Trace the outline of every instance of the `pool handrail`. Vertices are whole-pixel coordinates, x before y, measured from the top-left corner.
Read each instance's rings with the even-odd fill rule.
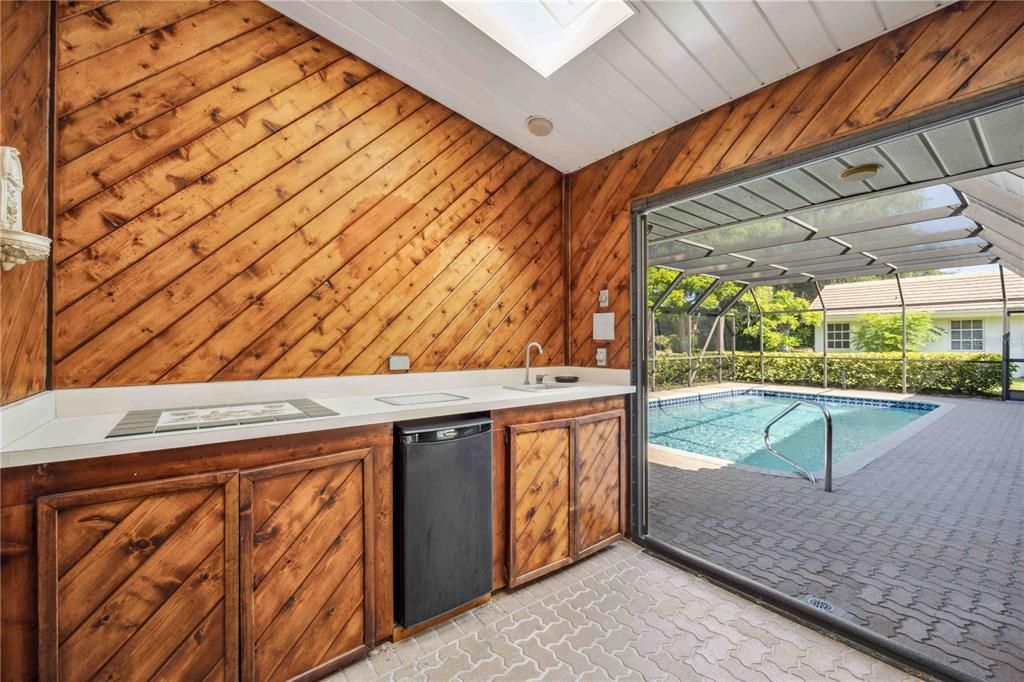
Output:
[[[788,464],[799,472],[812,483],[816,483],[816,479],[812,473],[780,453],[772,445],[770,439],[770,430],[773,425],[793,411],[801,405],[807,405],[816,407],[820,409],[825,421],[825,470],[824,489],[827,493],[832,491],[833,428],[831,413],[824,404],[816,401],[796,400],[768,422],[764,429],[763,437],[766,448],[773,455]]]

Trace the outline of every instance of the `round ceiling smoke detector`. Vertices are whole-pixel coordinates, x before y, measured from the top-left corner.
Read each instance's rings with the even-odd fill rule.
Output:
[[[841,179],[851,182],[860,182],[872,179],[876,176],[881,167],[879,164],[862,164],[845,170],[841,174]]]
[[[539,116],[530,116],[526,121],[526,125],[528,129],[533,135],[541,137],[549,135],[553,130],[553,124],[551,120],[545,117]]]

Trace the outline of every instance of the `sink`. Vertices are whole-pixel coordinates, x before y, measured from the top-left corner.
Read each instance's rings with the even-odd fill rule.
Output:
[[[550,390],[564,390],[579,387],[575,384],[570,384],[533,384],[507,385],[502,388],[528,392],[544,392]]]

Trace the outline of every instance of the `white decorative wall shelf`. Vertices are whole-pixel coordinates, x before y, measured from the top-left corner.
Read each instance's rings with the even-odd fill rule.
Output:
[[[50,252],[51,240],[44,236],[24,231],[22,227],[22,215],[21,196],[24,184],[18,149],[2,146],[0,150],[0,266],[5,272],[16,265],[47,258]]]

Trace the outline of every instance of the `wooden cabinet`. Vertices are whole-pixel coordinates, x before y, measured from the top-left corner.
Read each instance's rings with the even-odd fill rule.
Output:
[[[570,418],[509,427],[509,471],[509,585],[513,587],[548,573],[571,562],[574,554],[572,512],[574,422]]]
[[[391,424],[379,425],[4,469],[0,482],[0,606],[4,680],[66,680],[103,678],[195,680],[314,678],[367,652],[372,643],[391,637],[393,622]]]
[[[576,559],[594,552],[623,537],[627,524],[625,414],[622,409],[576,418],[575,476],[575,498],[576,504],[575,545]]]
[[[37,502],[37,526],[39,630],[39,678],[45,680],[126,679],[236,679],[238,670],[238,527],[238,475],[230,472],[179,477],[145,483],[111,486],[42,497]]]
[[[515,587],[535,579],[598,550],[623,537],[626,525],[626,483],[625,412],[621,408],[597,413],[529,423],[512,424],[507,427],[508,451],[508,586]]]
[[[0,580],[4,679],[74,680],[87,678],[272,680],[317,677],[368,652],[373,643],[391,637],[393,624],[392,433],[390,424],[5,469],[0,484],[2,535]],[[624,411],[621,397],[494,411],[494,587],[519,585],[567,564],[621,537],[625,527]]]
[[[373,575],[374,501],[373,452],[372,448],[322,456],[240,472],[241,529],[242,678],[248,680],[286,680],[301,677],[315,678],[369,651],[374,639],[374,579]]]

